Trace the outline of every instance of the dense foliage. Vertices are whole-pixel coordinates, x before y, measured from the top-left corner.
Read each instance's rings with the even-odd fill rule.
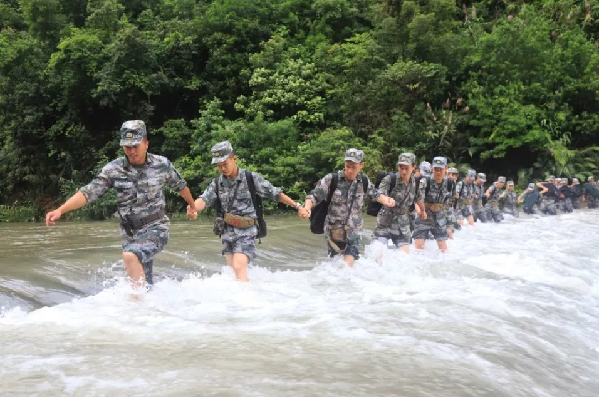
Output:
[[[341,166],[343,150],[353,145],[367,151],[367,173],[392,168],[400,150],[414,151],[422,160],[445,154],[453,163],[484,170],[491,176],[504,174],[522,184],[547,174],[584,177],[599,169],[599,55],[597,49],[599,6],[588,0],[212,0],[3,0],[0,6],[0,205],[50,207],[88,181],[103,163],[119,154],[117,132],[124,119],[144,119],[149,127],[151,151],[171,157],[197,195],[216,171],[210,164],[210,145],[228,138],[237,149],[244,166],[260,172],[295,198],[303,198],[320,176]],[[109,212],[115,197],[88,210],[89,217],[102,218]]]

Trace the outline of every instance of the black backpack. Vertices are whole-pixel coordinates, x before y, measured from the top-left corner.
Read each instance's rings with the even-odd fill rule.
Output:
[[[255,238],[260,239],[267,235],[267,226],[264,219],[264,212],[262,198],[256,194],[254,179],[251,171],[245,169],[245,173],[248,187],[256,214],[258,225],[257,223],[258,232]],[[216,193],[217,197],[216,204],[217,214],[222,217],[224,215],[220,200],[217,181],[220,177],[214,179],[216,186]]]
[[[388,172],[378,172],[375,183],[375,188],[379,189],[378,188],[383,179],[388,175],[390,175],[391,179],[389,191],[390,195],[396,185],[397,179],[397,174],[392,171]],[[380,211],[383,205],[377,201],[371,200],[367,208],[367,214],[373,216],[377,216]]]
[[[324,234],[325,219],[328,213],[329,206],[335,191],[338,185],[338,173],[333,173],[328,195],[326,200],[321,202],[312,208],[310,219],[310,229],[313,234]],[[362,177],[363,189],[364,193],[367,193],[369,179],[361,173],[358,175]]]

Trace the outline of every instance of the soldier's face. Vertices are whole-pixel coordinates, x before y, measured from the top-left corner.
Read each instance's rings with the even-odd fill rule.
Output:
[[[505,184],[505,182],[497,182],[497,186],[500,188],[503,188]]]
[[[408,165],[400,164],[402,165],[398,165],[398,170],[401,178],[405,180],[406,179],[408,179],[414,170],[415,167],[412,165]]]
[[[146,160],[147,151],[149,144],[149,142],[145,136],[139,146],[123,146],[123,149],[127,157],[130,164],[135,165],[143,165]]]
[[[513,192],[514,187],[513,185],[508,185],[507,190],[511,192],[512,190]]]
[[[472,178],[468,176],[466,178],[466,183],[470,184],[472,182]]]
[[[444,177],[446,173],[446,168],[436,167],[434,167],[433,170],[434,175],[435,179],[439,179]]]
[[[228,158],[223,162],[217,164],[217,167],[222,174],[226,177],[228,178],[232,176],[236,172],[237,168],[236,160],[237,160],[236,156],[234,155]]]
[[[458,178],[458,174],[453,173],[450,175],[453,180],[456,181]]]
[[[346,179],[351,180],[355,179],[360,171],[361,171],[364,165],[364,163],[356,163],[352,161],[345,161],[345,164],[344,171]]]

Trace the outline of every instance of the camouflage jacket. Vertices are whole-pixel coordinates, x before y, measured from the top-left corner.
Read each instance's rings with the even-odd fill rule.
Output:
[[[510,209],[515,209],[517,206],[518,195],[514,192],[507,192],[506,190],[506,194],[503,198],[504,206],[504,208]]]
[[[497,187],[496,183],[492,183],[494,184],[489,187],[488,191],[490,191],[490,195],[487,199],[487,204],[497,204],[504,190],[501,189]]]
[[[338,184],[331,201],[325,223],[325,234],[328,234],[329,226],[342,226],[347,224],[347,232],[348,240],[352,241],[360,238],[363,226],[362,211],[365,197],[376,200],[379,196],[372,182],[368,180],[368,189],[364,193],[362,178],[368,178],[364,175],[359,176],[352,181],[346,180],[344,170],[338,171]],[[333,174],[329,174],[318,182],[314,190],[305,198],[312,201],[316,205],[327,199]],[[348,213],[354,192],[355,192],[355,197],[353,205],[351,209],[351,214]]]
[[[462,180],[458,182],[456,187],[456,191],[459,195],[459,199],[460,201],[465,200],[471,200],[474,192],[475,187],[474,186],[474,181],[469,184],[464,180]]]
[[[484,185],[478,185],[475,181],[473,184],[473,189],[472,193],[473,195],[477,195],[477,198],[473,198],[473,205],[477,207],[482,205],[482,198],[486,192]]]
[[[247,182],[245,170],[239,168],[237,176],[229,179],[221,175],[211,181],[204,193],[200,196],[208,206],[214,205],[217,198],[217,189],[223,211],[236,215],[256,218],[256,212],[251,198],[251,194]],[[269,182],[256,172],[252,172],[256,193],[261,197],[270,199],[278,202],[282,191],[280,188],[275,187]],[[234,203],[229,202],[234,198],[235,190],[238,184],[236,199]]]
[[[427,214],[427,220],[420,220],[421,223],[426,224],[432,224],[448,217],[448,208],[453,192],[448,190],[448,178],[444,177],[441,183],[437,183],[432,176],[430,179],[423,178],[420,182],[424,181],[421,188],[425,191],[427,183],[430,181],[430,187],[428,193],[424,198],[424,202],[430,204],[444,204],[446,207],[434,213],[430,209],[426,208]]]
[[[187,186],[186,182],[168,159],[161,156],[148,153],[146,163],[140,166],[131,165],[126,156],[116,159],[104,166],[101,172],[87,185],[81,188],[80,192],[84,195],[88,202],[91,202],[107,193],[110,188],[114,188],[116,192],[118,210],[121,216],[130,216],[136,218],[142,218],[164,209],[165,205],[163,188],[165,184],[179,192]],[[160,222],[165,222],[169,219],[165,216]]]
[[[391,181],[391,177],[389,175],[382,179],[379,185],[377,197],[384,195],[393,198],[396,203],[396,207],[390,208],[383,206],[379,214],[384,212],[390,215],[404,214],[408,214],[410,206],[416,202],[424,200],[424,192],[423,188],[426,182],[423,178],[418,185],[416,179],[412,174],[407,185],[404,183],[399,174],[396,175],[397,181],[393,190],[389,192]]]

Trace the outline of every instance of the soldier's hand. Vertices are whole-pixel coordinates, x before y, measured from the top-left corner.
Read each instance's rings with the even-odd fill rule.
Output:
[[[192,208],[191,207],[189,204],[187,207],[187,217],[192,220],[196,220],[197,218],[197,210],[194,208],[196,207]]]
[[[58,209],[51,211],[46,214],[46,226],[55,225],[55,221],[61,218],[62,214],[62,212]]]
[[[396,204],[394,199],[390,197],[388,197],[387,201],[386,206],[391,208],[395,206],[395,204]]]
[[[425,220],[426,220],[428,216],[427,215],[426,211],[422,211],[418,214],[420,218],[420,219]]]
[[[308,210],[302,206],[301,205],[298,209],[298,216],[302,219],[309,219],[311,214],[311,212],[312,211]]]

